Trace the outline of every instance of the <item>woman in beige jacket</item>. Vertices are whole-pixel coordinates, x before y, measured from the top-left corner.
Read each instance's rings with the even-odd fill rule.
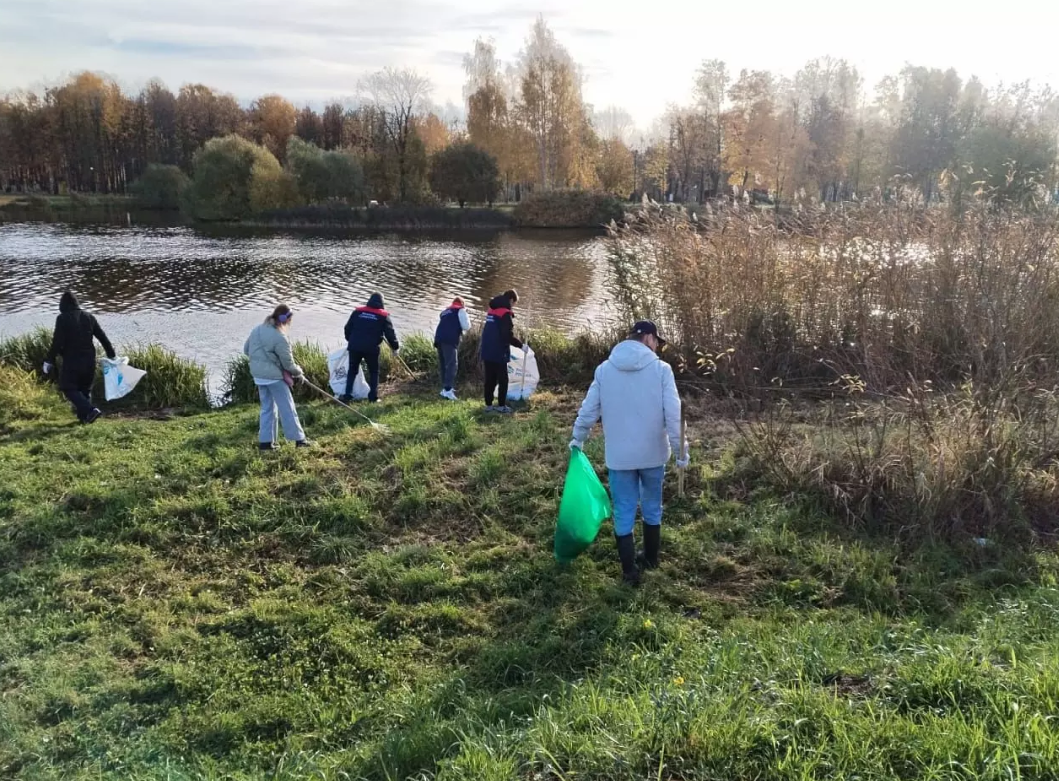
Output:
[[[286,439],[293,441],[299,447],[309,446],[299,419],[291,390],[294,381],[303,378],[305,372],[294,362],[291,346],[287,336],[293,314],[288,306],[280,304],[262,324],[254,328],[244,346],[244,353],[249,357],[250,371],[258,390],[261,402],[259,437],[259,447],[262,451],[275,449],[278,436],[277,423],[277,413]]]

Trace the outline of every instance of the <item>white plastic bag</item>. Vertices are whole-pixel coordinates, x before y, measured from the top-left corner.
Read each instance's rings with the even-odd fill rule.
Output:
[[[328,364],[330,376],[329,383],[334,395],[341,396],[346,393],[346,385],[349,368],[349,350],[344,348],[333,352],[328,357]],[[352,392],[352,397],[359,400],[369,398],[370,388],[364,374],[364,367],[362,366],[354,381]]]
[[[535,392],[539,383],[539,371],[535,355],[528,345],[525,351],[514,347],[510,348],[511,359],[507,365],[509,380],[507,399],[512,400],[526,400]]]
[[[129,394],[143,377],[146,376],[147,372],[130,366],[127,357],[118,357],[114,359],[103,358],[102,363],[104,377],[105,397],[107,401],[113,401]]]

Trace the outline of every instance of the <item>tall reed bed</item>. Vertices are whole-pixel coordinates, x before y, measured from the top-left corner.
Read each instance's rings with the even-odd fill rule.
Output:
[[[1001,537],[1024,541],[1059,527],[1059,410],[1054,391],[1059,384],[1059,222],[1056,212],[1002,211],[980,203],[958,212],[908,203],[808,211],[779,226],[770,215],[743,208],[718,211],[694,222],[647,209],[626,226],[613,228],[607,243],[616,301],[627,317],[653,317],[686,348],[691,370],[712,387],[736,400],[734,422],[741,434],[741,451],[750,481],[769,484],[792,499],[816,502],[851,524],[907,538]],[[791,393],[795,388],[827,399],[822,407],[808,407]]]
[[[653,317],[697,358],[697,365],[718,382],[747,389],[774,384],[825,386],[843,375],[856,374],[873,389],[903,386],[909,376],[948,384],[970,379],[990,381],[1007,375],[1013,367],[1030,368],[1035,378],[1059,379],[1059,221],[1055,213],[1000,211],[979,203],[961,213],[909,203],[806,211],[780,226],[771,214],[733,207],[691,221],[650,209],[639,212],[626,226],[612,228],[607,244],[614,300],[626,318]]]

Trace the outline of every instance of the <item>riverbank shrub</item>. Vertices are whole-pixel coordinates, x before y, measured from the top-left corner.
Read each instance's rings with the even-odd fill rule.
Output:
[[[149,344],[119,350],[119,354],[128,358],[129,364],[148,373],[130,394],[122,399],[107,403],[110,408],[169,409],[193,410],[209,408],[209,395],[207,385],[207,370],[202,364],[179,356],[164,347],[154,344]],[[92,393],[98,398],[104,399],[103,372],[99,370]]]
[[[282,170],[277,160],[267,149],[235,134],[210,140],[194,155],[192,180],[186,190],[185,205],[190,215],[197,220],[210,221],[233,221],[249,217],[254,211],[251,188],[257,166],[258,190],[262,189],[269,175]],[[269,200],[259,191],[258,200],[263,203]]]
[[[626,204],[620,199],[609,194],[577,190],[558,190],[533,194],[521,201],[514,210],[514,217],[519,227],[546,228],[603,228],[613,221],[619,223],[624,220]]]
[[[179,167],[172,165],[150,164],[141,177],[130,189],[138,208],[165,210],[176,210],[180,208],[186,190],[190,183],[190,179]]]
[[[250,371],[248,356],[240,354],[231,358],[227,363],[221,381],[221,398],[226,403],[256,403],[259,397],[257,389]],[[295,362],[304,370],[306,378],[315,385],[324,390],[330,392],[330,375],[327,362],[327,351],[317,343],[308,341],[295,341],[292,345],[292,351]],[[301,383],[296,383],[292,391],[296,401],[303,402],[321,398],[319,393]]]
[[[206,368],[199,363],[181,357],[159,345],[151,344],[118,349],[118,354],[127,357],[131,365],[148,372],[130,394],[123,399],[108,403],[108,407],[142,409],[201,409],[209,406]],[[61,372],[61,356],[50,375],[44,375],[41,369],[51,344],[52,332],[42,327],[25,334],[0,341],[0,365],[32,375],[40,382],[55,383]],[[102,371],[98,371],[92,394],[100,399],[104,398]]]
[[[19,369],[25,372],[31,372],[43,377],[42,368],[51,346],[52,338],[52,331],[43,327],[39,327],[23,334],[10,337],[0,340],[0,364]]]
[[[332,200],[361,202],[365,201],[364,173],[359,161],[349,152],[338,150],[326,151],[295,136],[288,142],[286,160],[287,169],[295,179],[303,201],[309,204],[323,203]]]

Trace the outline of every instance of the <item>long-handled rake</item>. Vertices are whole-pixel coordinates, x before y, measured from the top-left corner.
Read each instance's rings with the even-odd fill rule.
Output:
[[[367,422],[374,430],[383,435],[388,435],[391,431],[388,426],[375,422],[352,406],[342,401],[338,398],[327,391],[317,386],[305,379],[303,379],[306,385],[317,392],[352,412]]]
[[[417,381],[419,379],[417,374],[413,372],[407,363],[399,353],[392,353],[392,355],[398,361],[405,371],[413,381]]]
[[[687,427],[686,422],[683,417],[683,412],[682,410],[681,429],[681,449],[680,458],[686,457],[688,447],[687,442]],[[686,467],[680,467],[678,470],[678,496],[682,498],[685,496],[685,489]]]

